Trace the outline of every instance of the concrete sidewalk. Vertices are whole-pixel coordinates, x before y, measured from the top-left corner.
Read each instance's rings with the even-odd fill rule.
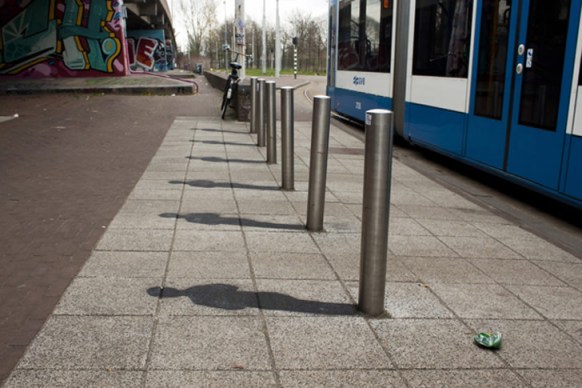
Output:
[[[89,259],[7,381],[5,387],[40,386],[461,386],[576,386],[582,381],[582,258],[570,254],[478,206],[394,160],[386,299],[387,319],[370,319],[357,313],[362,197],[363,143],[334,127],[331,132],[325,215],[325,233],[308,233],[305,227],[311,122],[295,123],[296,192],[280,191],[281,164],[265,165],[265,150],[258,147],[246,124],[209,118],[177,117],[151,163]],[[471,340],[475,332],[492,328],[504,334],[503,349],[494,352],[476,347]]]

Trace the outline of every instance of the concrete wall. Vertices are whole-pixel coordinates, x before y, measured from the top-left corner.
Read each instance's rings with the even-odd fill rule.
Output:
[[[125,39],[125,24],[122,0],[33,0],[29,1],[13,0],[0,1],[0,74],[21,77],[89,77],[119,75],[128,75],[129,69]]]

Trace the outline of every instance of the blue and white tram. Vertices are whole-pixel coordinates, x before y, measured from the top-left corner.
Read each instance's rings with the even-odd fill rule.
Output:
[[[332,99],[332,109],[339,114],[363,121],[366,110],[376,108],[394,110],[396,132],[409,141],[501,175],[578,207],[582,207],[582,0],[330,0],[329,63],[327,93]]]

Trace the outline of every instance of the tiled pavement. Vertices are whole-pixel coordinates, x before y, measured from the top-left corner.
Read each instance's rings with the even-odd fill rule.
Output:
[[[390,319],[370,319],[357,313],[363,158],[363,143],[334,127],[331,134],[325,213],[325,233],[308,233],[305,228],[311,122],[295,123],[295,192],[280,191],[281,164],[266,165],[264,149],[257,148],[246,124],[212,118],[177,117],[152,162],[75,280],[8,380],[5,387],[40,386],[370,386],[576,386],[582,379],[582,260],[470,202],[394,159],[393,170],[386,304]],[[480,349],[471,342],[475,331],[496,328],[504,334],[503,348],[496,352]]]

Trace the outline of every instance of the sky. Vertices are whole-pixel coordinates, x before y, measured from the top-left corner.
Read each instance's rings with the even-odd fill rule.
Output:
[[[279,12],[281,25],[284,26],[291,15],[298,11],[302,14],[306,14],[315,17],[325,16],[328,12],[329,0],[279,0]],[[248,18],[262,24],[263,8],[263,1],[265,1],[266,7],[266,15],[267,23],[274,26],[276,18],[276,0],[245,0],[245,12]],[[235,4],[235,0],[215,0],[217,4],[217,19],[220,23],[224,22],[225,16],[225,4],[226,6],[226,16],[227,20],[231,20],[234,16]],[[177,35],[177,39],[180,40],[181,31],[183,27],[179,25],[173,25]],[[178,4],[180,0],[167,0],[170,8],[175,7],[178,9]]]

